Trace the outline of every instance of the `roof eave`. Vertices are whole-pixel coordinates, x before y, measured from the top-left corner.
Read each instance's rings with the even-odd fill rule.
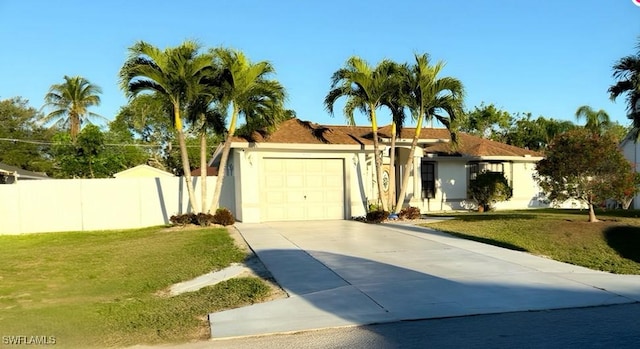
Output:
[[[355,144],[317,144],[295,143],[270,143],[248,142],[232,142],[231,148],[240,149],[253,149],[276,150],[333,150],[340,151],[338,150],[359,151],[364,150],[373,151],[373,145]]]

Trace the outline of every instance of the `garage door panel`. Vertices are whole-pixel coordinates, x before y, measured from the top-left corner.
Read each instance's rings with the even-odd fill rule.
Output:
[[[263,221],[322,219],[344,219],[344,161],[340,159],[319,159],[265,158],[261,185]]]
[[[292,188],[290,187],[300,188],[305,186],[305,181],[304,176],[300,175],[294,175],[287,174],[285,175],[286,180],[285,187],[287,187]]]

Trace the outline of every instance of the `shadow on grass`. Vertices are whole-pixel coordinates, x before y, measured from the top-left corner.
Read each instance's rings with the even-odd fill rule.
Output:
[[[636,218],[640,217],[640,210],[633,210],[611,209],[606,209],[596,208],[595,213],[597,217],[605,217]],[[537,209],[536,212],[547,214],[574,215],[579,216],[588,216],[588,209],[557,209],[547,208],[545,209]]]
[[[524,252],[529,252],[528,250],[519,246],[513,244],[498,240],[488,238],[480,237],[452,231],[442,230],[441,232],[449,234],[453,236],[482,243],[513,250]]]
[[[467,214],[453,215],[457,220],[468,222],[479,221],[504,220],[527,220],[539,218],[535,214],[517,213],[469,213]]]
[[[615,250],[624,258],[640,263],[640,227],[636,226],[615,226],[607,229],[604,233],[608,245]]]

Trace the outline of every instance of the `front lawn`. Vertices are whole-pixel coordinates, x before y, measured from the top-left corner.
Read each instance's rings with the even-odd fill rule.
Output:
[[[72,347],[87,348],[187,341],[206,338],[210,335],[206,314],[257,302],[269,296],[271,290],[262,279],[249,277],[234,279],[191,293],[169,298],[161,292],[171,284],[190,279],[213,270],[219,270],[234,262],[242,262],[246,256],[234,243],[226,229],[168,229],[158,227],[137,230],[94,232],[78,232],[0,236],[0,336],[6,341],[8,336],[55,337],[56,347]]]
[[[584,266],[593,269],[622,274],[640,274],[640,217],[640,211],[616,211],[597,212],[597,216],[603,222],[595,223],[587,223],[587,212],[579,210],[563,210],[545,209],[543,210],[501,211],[485,213],[459,213],[451,215],[457,219],[436,223],[425,224],[425,226],[447,232],[460,237],[508,248],[519,250],[573,264]]]

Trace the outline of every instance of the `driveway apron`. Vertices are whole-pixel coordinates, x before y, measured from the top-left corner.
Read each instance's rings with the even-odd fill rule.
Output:
[[[393,223],[374,225],[351,221],[303,221],[236,225],[244,238],[290,297],[237,309],[209,314],[212,338],[221,338],[386,322],[509,312],[595,306],[640,302],[640,275],[614,275],[459,238],[419,226]]]

